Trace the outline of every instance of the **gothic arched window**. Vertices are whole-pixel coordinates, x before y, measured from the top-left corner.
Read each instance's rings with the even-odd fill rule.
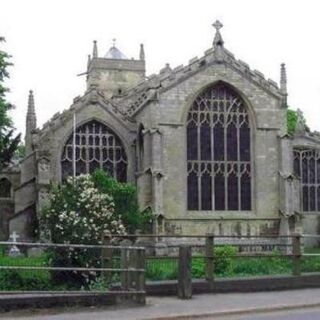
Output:
[[[300,178],[301,191],[302,197],[302,210],[305,212],[315,212],[320,211],[320,150],[311,149],[303,150],[294,150],[294,174]]]
[[[189,111],[187,119],[187,164],[188,176],[187,180],[188,198],[188,210],[236,210],[247,211],[251,210],[252,195],[251,174],[251,134],[249,116],[244,102],[239,95],[226,84],[219,83],[204,90],[195,100]]]
[[[1,178],[0,181],[0,198],[7,198],[5,199],[11,198],[11,182],[6,178]]]
[[[103,124],[94,120],[77,127],[76,131],[75,142],[72,134],[69,138],[64,147],[61,159],[62,179],[64,179],[68,176],[73,175],[73,157],[74,143],[75,145],[75,163],[76,175],[91,173],[97,169],[102,169],[108,172],[111,176],[115,177],[118,181],[123,182],[127,181],[127,157],[123,146],[119,138],[113,131]]]

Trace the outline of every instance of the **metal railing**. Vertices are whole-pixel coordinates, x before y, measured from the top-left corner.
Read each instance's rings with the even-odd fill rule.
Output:
[[[132,299],[140,303],[145,303],[145,248],[141,246],[118,246],[102,244],[101,245],[69,244],[37,243],[23,242],[0,242],[0,294],[48,292],[71,293],[100,293],[105,292],[120,295],[127,299]],[[130,278],[135,279],[129,285],[117,287],[115,291],[112,286],[122,278]],[[122,263],[124,252],[136,257],[129,266]],[[113,259],[107,264],[107,253],[112,253]]]

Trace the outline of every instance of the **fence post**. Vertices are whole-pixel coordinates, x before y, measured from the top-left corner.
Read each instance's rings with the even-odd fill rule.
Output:
[[[141,292],[143,292],[136,295],[136,302],[143,304],[145,304],[146,303],[145,282],[146,259],[145,252],[145,248],[141,249],[140,247],[139,249],[135,249],[136,253],[135,255],[136,269],[143,269],[143,271],[139,271],[135,272],[137,274],[135,278],[136,280],[136,290]]]
[[[179,248],[179,264],[178,285],[178,297],[181,299],[191,299],[192,295],[192,284],[191,263],[192,265],[191,256],[191,247],[186,245],[181,245]]]
[[[206,268],[205,272],[206,276],[206,280],[208,281],[210,289],[211,290],[213,289],[214,275],[214,235],[209,233],[206,236],[205,250],[206,258]]]
[[[128,253],[128,249],[124,248],[121,248],[120,267],[122,269],[127,269],[129,268]],[[122,271],[120,274],[120,278],[121,286],[122,290],[128,291],[129,287],[129,272],[127,271]]]
[[[293,261],[293,269],[292,271],[294,276],[300,276],[301,274],[301,235],[298,233],[297,233],[293,235],[292,247]]]
[[[113,252],[111,248],[105,248],[103,247],[101,251],[101,267],[104,268],[112,268],[112,258]],[[103,234],[102,237],[102,244],[103,246],[107,246],[110,245],[111,240],[111,236],[109,235]],[[111,271],[109,272],[103,271],[102,274],[104,278],[107,283],[111,282],[112,277],[112,273]]]

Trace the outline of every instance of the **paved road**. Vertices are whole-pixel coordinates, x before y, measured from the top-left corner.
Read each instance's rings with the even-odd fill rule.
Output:
[[[320,308],[316,308],[306,309],[304,308],[300,310],[292,310],[272,313],[256,314],[250,315],[236,316],[230,317],[231,316],[224,317],[219,317],[214,319],[219,320],[319,320],[320,318]],[[209,318],[203,318],[204,319],[202,320],[207,319]]]
[[[148,298],[147,306],[142,307],[124,308],[80,308],[44,310],[34,312],[26,311],[0,314],[0,319],[13,320],[11,319],[26,320],[106,320],[149,320],[153,319],[162,320],[175,319],[184,320],[197,319],[232,319],[251,320],[255,319],[260,320],[297,320],[320,319],[320,289],[305,289],[303,290],[282,291],[274,292],[242,293],[210,294],[196,295],[190,300],[180,300],[175,297],[156,297]],[[269,314],[257,314],[262,311],[278,310],[277,313]],[[284,309],[296,308],[293,311],[279,312]],[[319,309],[300,309],[312,306]],[[203,314],[202,318],[198,316]],[[220,314],[220,318],[216,317]]]

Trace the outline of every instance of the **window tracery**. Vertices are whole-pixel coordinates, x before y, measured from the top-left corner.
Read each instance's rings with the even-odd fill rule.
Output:
[[[95,120],[93,120],[76,128],[75,147],[75,159],[76,175],[92,173],[95,169],[102,169],[104,170],[121,182],[125,182],[127,179],[127,157],[123,146],[118,136],[113,131],[103,124]],[[64,147],[61,159],[62,179],[66,179],[68,176],[73,175],[73,150],[74,148],[73,137],[72,133]]]
[[[252,193],[251,176],[252,165],[251,160],[251,130],[248,112],[243,101],[239,95],[228,86],[222,83],[217,84],[203,91],[195,100],[188,113],[187,122],[187,134],[188,206],[188,210],[236,210],[247,211],[251,210]]]
[[[296,149],[294,152],[294,172],[296,176],[300,178],[301,191],[302,207],[303,212],[320,212],[320,150],[309,149],[301,150]]]

